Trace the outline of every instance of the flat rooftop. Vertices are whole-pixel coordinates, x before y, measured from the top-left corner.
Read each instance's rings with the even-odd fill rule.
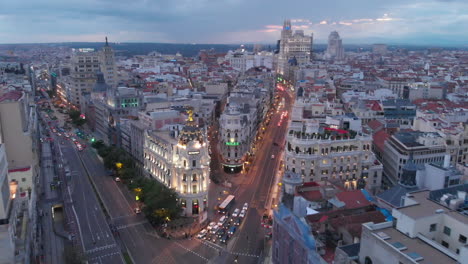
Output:
[[[446,264],[451,263],[457,263],[457,261],[449,257],[437,249],[426,243],[418,238],[411,238],[403,234],[397,230],[392,227],[386,227],[388,228],[379,229],[372,231],[373,234],[387,243],[394,247],[403,254],[415,256],[420,256],[424,259],[417,261],[418,264],[431,263],[442,263]],[[384,239],[381,237],[386,235],[389,238]],[[398,249],[398,248],[406,247],[406,249]]]
[[[429,200],[430,194],[430,190],[423,190],[425,191],[414,192],[409,195],[413,196],[405,199],[410,199],[416,202],[416,204],[403,207],[398,209],[402,214],[406,215],[411,218],[416,219],[424,218],[428,216],[436,215],[436,210],[443,210],[443,214],[445,214],[466,225],[468,225],[468,217],[463,215],[456,211],[446,207],[431,200]]]

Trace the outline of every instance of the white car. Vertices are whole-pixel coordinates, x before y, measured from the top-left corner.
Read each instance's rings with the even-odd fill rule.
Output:
[[[271,157],[271,159],[274,159],[275,157],[274,153]]]
[[[244,203],[244,205],[242,209],[242,210],[246,211],[248,208],[248,203]]]
[[[201,239],[205,237],[207,235],[207,231],[208,230],[204,229],[201,231],[200,232],[197,236],[197,238]]]
[[[246,210],[242,210],[240,214],[239,215],[240,218],[244,218],[246,213]]]
[[[210,230],[212,230],[216,225],[217,227],[217,223],[216,222],[212,222],[208,225],[207,229]]]
[[[117,182],[121,182],[121,179],[118,177],[116,177],[115,180]]]
[[[238,217],[239,213],[240,213],[240,209],[238,208],[236,208],[232,214],[232,217]]]
[[[211,229],[210,233],[214,234],[218,231],[219,227],[220,226],[216,225]]]

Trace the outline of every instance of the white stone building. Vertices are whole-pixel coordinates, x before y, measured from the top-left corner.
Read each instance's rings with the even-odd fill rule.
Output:
[[[468,234],[468,219],[465,211],[461,210],[458,205],[463,204],[466,198],[466,185],[434,191],[421,191],[409,193],[403,198],[403,206],[392,211],[393,222],[386,222],[378,224],[370,223],[363,224],[359,257],[360,263],[374,264],[393,263],[460,263],[464,264],[468,263],[468,247],[466,246]],[[447,193],[455,197],[453,205],[448,205],[441,200]]]
[[[297,63],[298,67],[306,64],[311,61],[312,52],[313,36],[304,34],[303,30],[297,30],[293,32],[290,20],[285,20],[281,33],[280,48],[278,58],[278,64],[277,73],[283,75],[288,78],[289,74],[289,64],[290,60],[294,59]]]
[[[144,166],[145,170],[149,175],[170,188],[174,188],[179,196],[181,205],[184,209],[183,215],[188,216],[200,216],[202,221],[204,213],[207,209],[208,201],[208,191],[210,168],[210,159],[206,131],[197,127],[193,119],[193,114],[189,113],[188,121],[181,131],[177,130],[167,131],[148,131],[145,133],[144,146]]]

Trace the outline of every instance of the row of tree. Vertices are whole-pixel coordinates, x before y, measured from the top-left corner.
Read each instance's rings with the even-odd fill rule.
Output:
[[[72,122],[75,126],[80,127],[86,123],[86,119],[82,118],[81,116],[81,112],[77,110],[70,110],[68,114]]]
[[[113,171],[113,175],[120,178],[135,195],[135,199],[142,203],[142,211],[146,216],[149,222],[155,226],[171,221],[179,217],[182,210],[180,203],[178,201],[178,196],[174,189],[167,188],[166,186],[154,179],[145,177],[138,174],[134,161],[123,149],[112,146],[107,146],[100,140],[92,143],[92,147],[96,149],[99,155],[103,158],[105,167],[109,170]]]

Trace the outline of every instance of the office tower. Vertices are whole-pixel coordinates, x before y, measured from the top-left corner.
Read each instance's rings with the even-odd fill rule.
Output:
[[[328,58],[338,60],[343,60],[344,58],[344,50],[342,44],[342,40],[339,35],[337,31],[332,31],[329,36],[328,39],[328,44],[325,57]]]
[[[103,73],[106,84],[113,88],[116,88],[117,84],[115,79],[116,77],[116,72],[115,57],[114,52],[111,46],[109,46],[108,41],[106,36],[105,46],[102,49],[100,55],[101,68],[101,72]]]
[[[278,58],[277,73],[284,75],[287,79],[291,75],[289,69],[290,62],[294,62],[294,65],[301,66],[309,62],[311,58],[312,53],[311,53],[313,41],[313,35],[305,35],[303,30],[297,30],[293,32],[290,20],[285,20],[281,34],[279,57]]]

